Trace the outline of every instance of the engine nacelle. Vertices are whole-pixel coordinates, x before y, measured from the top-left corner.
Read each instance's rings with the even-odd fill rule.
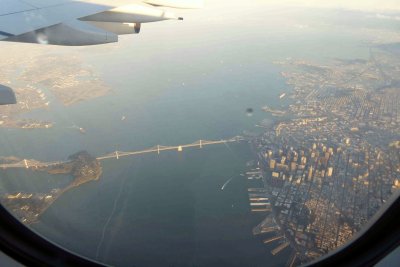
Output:
[[[10,41],[45,44],[73,46],[81,46],[102,44],[116,42],[118,41],[118,35],[111,32],[108,32],[101,29],[80,21],[71,21],[73,22],[59,24],[43,29],[8,38],[4,41]]]
[[[88,23],[96,27],[106,31],[114,33],[118,35],[131,34],[138,34],[140,31],[141,27],[141,23],[126,23],[106,22],[90,21],[86,21],[86,23]]]

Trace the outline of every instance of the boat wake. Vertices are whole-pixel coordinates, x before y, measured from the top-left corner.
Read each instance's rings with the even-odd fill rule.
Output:
[[[225,182],[221,188],[221,190],[224,190],[225,188],[230,182],[233,178],[228,179],[226,182]]]
[[[120,199],[125,185],[126,179],[126,178],[122,180],[121,185],[119,189],[118,193],[115,199],[114,198],[113,208],[102,230],[101,238],[97,246],[95,259],[98,260],[99,260],[99,256],[101,248],[103,244],[105,238],[106,232],[113,217],[117,207],[117,205]]]

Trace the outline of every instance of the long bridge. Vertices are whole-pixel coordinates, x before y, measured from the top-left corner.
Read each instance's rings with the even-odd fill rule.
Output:
[[[208,140],[199,140],[190,144],[170,146],[164,146],[160,145],[154,146],[150,148],[145,149],[136,151],[117,151],[95,158],[100,161],[108,159],[124,157],[144,154],[151,153],[156,153],[160,154],[162,151],[175,150],[181,152],[186,148],[190,148],[197,147],[201,148],[205,146],[221,144],[225,144],[235,142],[239,142],[244,140],[243,136],[236,136],[229,139],[224,139],[212,141]],[[24,159],[17,162],[8,163],[0,164],[0,169],[19,168],[33,169],[42,168],[58,165],[64,163],[70,162],[68,161],[42,162],[35,160]]]
[[[24,159],[17,162],[8,163],[0,164],[0,169],[20,168],[27,168],[25,169],[34,168],[44,168],[52,166],[57,165],[68,162],[66,161],[44,162],[36,161],[38,160],[32,160]]]
[[[184,151],[182,150],[186,148],[197,147],[201,148],[204,146],[210,145],[223,144],[233,142],[238,142],[244,140],[244,138],[240,136],[237,136],[230,139],[224,139],[215,141],[203,140],[199,140],[195,142],[190,144],[171,146],[164,146],[158,145],[147,149],[136,151],[126,152],[120,151],[116,151],[100,157],[97,157],[97,160],[102,160],[114,158],[118,159],[122,157],[137,155],[151,153],[156,153],[160,154],[163,151],[171,150],[175,150],[179,152]]]

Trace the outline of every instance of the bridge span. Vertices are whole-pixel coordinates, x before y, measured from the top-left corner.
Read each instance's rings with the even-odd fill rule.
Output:
[[[125,157],[150,153],[156,153],[160,154],[162,151],[175,150],[179,152],[183,151],[183,149],[188,148],[197,147],[202,148],[203,146],[223,144],[242,141],[245,139],[241,136],[236,136],[229,139],[223,139],[214,141],[206,140],[199,140],[195,142],[190,144],[171,146],[165,146],[159,145],[146,149],[135,151],[117,151],[95,158],[98,160],[103,160],[115,158],[118,159],[121,157]],[[31,169],[44,168],[52,166],[70,162],[70,161],[41,162],[36,160],[30,159],[24,159],[17,162],[8,163],[0,164],[0,169],[21,168]]]
[[[204,146],[220,144],[225,144],[227,143],[243,141],[245,139],[241,136],[237,136],[232,138],[213,141],[207,140],[199,140],[195,142],[190,144],[171,146],[164,146],[158,145],[147,149],[136,151],[130,151],[126,152],[122,151],[116,151],[109,154],[103,156],[97,157],[97,160],[102,160],[114,158],[118,159],[122,157],[137,155],[151,153],[156,153],[160,154],[162,151],[175,150],[179,152],[183,151],[184,148],[198,147],[201,148]]]
[[[25,169],[34,168],[42,168],[49,167],[54,165],[58,165],[62,163],[66,163],[67,161],[46,162],[42,162],[34,160],[23,159],[22,161],[10,163],[0,164],[0,169],[20,168],[27,168]]]

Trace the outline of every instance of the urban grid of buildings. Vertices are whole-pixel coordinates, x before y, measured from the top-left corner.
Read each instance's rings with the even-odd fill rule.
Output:
[[[258,178],[257,186],[253,181],[249,190],[250,203],[253,212],[266,212],[267,218],[254,229],[254,235],[275,233],[277,236],[265,240],[265,244],[278,239],[281,245],[276,249],[281,250],[289,246],[294,250],[287,265],[294,265],[312,260],[346,243],[354,234],[360,230],[400,186],[400,79],[400,65],[399,56],[379,50],[372,52],[369,60],[335,60],[327,65],[323,65],[302,61],[286,60],[279,63],[286,69],[282,74],[294,89],[291,96],[293,102],[286,111],[264,109],[279,119],[273,128],[267,131],[253,143],[257,151],[260,165],[258,177],[248,175],[249,179]],[[256,199],[253,193],[258,190],[258,194]]]

